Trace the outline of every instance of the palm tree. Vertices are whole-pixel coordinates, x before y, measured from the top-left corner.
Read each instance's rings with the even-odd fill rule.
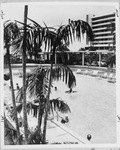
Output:
[[[37,132],[41,138],[42,143],[44,143],[43,139],[42,138],[43,130],[42,132],[41,127],[43,115],[45,112],[46,98],[48,90],[48,83],[49,83],[48,79],[50,72],[50,68],[43,68],[39,67],[35,69],[34,68],[33,73],[32,73],[27,76],[26,83],[27,87],[26,89],[30,99],[33,98],[34,98],[38,99],[33,102],[35,103],[27,102],[27,108],[29,108],[29,112],[31,107],[34,111],[33,115],[37,117],[37,113],[38,115],[38,128]],[[76,82],[75,77],[70,69],[66,66],[60,65],[56,65],[58,66],[54,66],[52,72],[52,80],[57,80],[61,79],[62,80],[67,84],[69,88],[75,86],[76,84]],[[66,112],[70,111],[70,110],[69,106],[62,101],[58,98],[56,99],[54,99],[50,100],[48,111],[58,110],[62,112]],[[23,99],[22,90],[23,86],[18,92],[17,99],[19,99],[20,103],[22,100],[20,99]],[[22,107],[21,104],[18,107],[17,106],[19,113]],[[40,104],[38,105],[34,104],[36,103]]]
[[[27,116],[26,109],[26,30],[27,26],[26,28],[27,20],[28,7],[29,6],[25,5],[24,14],[24,29],[23,38],[22,53],[22,58],[23,72],[23,92],[22,90],[23,94],[23,116],[24,120],[23,118],[24,122],[24,128],[25,140],[25,144],[27,144],[28,130]]]
[[[23,86],[22,90],[23,94],[22,93],[23,97],[23,112],[24,120],[23,118],[24,122],[24,132],[25,140],[25,144],[27,144],[28,128],[27,120],[26,105],[26,38],[27,26],[28,28],[27,23],[27,19],[28,7],[29,6],[25,5],[24,12],[24,22],[23,24],[22,22],[23,26],[18,28],[20,33],[20,36],[16,39],[15,40],[12,44],[13,48],[13,54],[16,55],[19,53],[21,54],[22,52],[22,57],[23,73]]]
[[[46,33],[43,37],[46,39],[44,40],[46,44],[45,46],[51,47],[51,53],[52,51],[51,60],[50,74],[49,79],[48,94],[46,99],[45,116],[44,122],[43,137],[43,141],[45,144],[46,138],[46,129],[47,123],[48,111],[50,95],[51,87],[52,78],[53,62],[55,56],[55,52],[58,46],[59,48],[61,44],[65,44],[68,45],[71,41],[71,44],[76,37],[79,40],[81,40],[81,34],[87,33],[86,34],[89,40],[92,40],[93,38],[92,30],[91,29],[88,23],[81,20],[75,21],[73,21],[69,19],[69,21],[68,25],[65,26],[65,25],[60,26],[57,30],[54,30],[54,32],[50,32],[50,30],[47,26],[46,29]],[[53,37],[54,34],[54,39]],[[50,35],[50,39],[49,37]]]
[[[17,132],[18,141],[18,145],[20,142],[19,140],[20,134],[18,122],[16,107],[15,97],[14,90],[13,82],[12,71],[11,67],[10,54],[10,49],[14,40],[17,38],[19,38],[20,33],[17,25],[15,22],[7,21],[4,23],[4,48],[6,49],[7,57],[8,64],[9,70],[10,83],[11,87],[12,97],[12,101],[14,110],[15,120]]]
[[[26,109],[28,114],[32,113],[34,118],[35,117],[38,118],[38,124],[34,130],[35,130],[34,132],[30,130],[29,129],[28,140],[27,139],[28,143],[29,144],[42,144],[43,142],[43,138],[42,127],[41,129],[43,114],[44,116],[45,100],[44,102],[39,100],[40,99],[35,99],[35,100],[31,102],[29,100],[26,105]],[[58,117],[58,112],[65,113],[71,112],[69,107],[64,101],[59,98],[54,98],[56,99],[50,99],[50,107],[48,112],[51,114],[52,112],[54,116],[54,112],[56,112]],[[18,114],[19,113],[21,113],[23,106],[22,108],[22,103],[20,103],[17,107]],[[39,105],[40,102],[43,102],[43,105]],[[35,136],[37,137],[34,137]]]
[[[26,32],[26,49],[28,52],[31,48],[36,51],[35,47],[40,48],[41,48],[41,45],[44,45],[44,51],[49,51],[51,54],[51,61],[49,75],[48,92],[46,97],[45,114],[44,123],[43,138],[44,144],[46,140],[46,129],[47,123],[48,111],[50,95],[52,78],[52,71],[54,66],[54,62],[55,52],[58,48],[59,47],[63,44],[67,46],[71,43],[76,39],[80,41],[81,41],[82,34],[83,36],[85,33],[88,38],[88,40],[93,40],[93,35],[92,30],[88,23],[84,21],[80,20],[74,21],[69,19],[69,21],[67,25],[62,25],[57,29],[56,29],[52,27],[47,27],[47,26],[44,22],[45,26],[46,27],[41,27],[38,23],[28,18],[33,24],[34,25],[26,25],[27,29],[28,29]]]

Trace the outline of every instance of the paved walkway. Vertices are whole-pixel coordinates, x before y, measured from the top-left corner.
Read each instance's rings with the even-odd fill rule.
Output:
[[[51,122],[53,126],[47,130],[47,139],[49,142],[49,144],[90,144],[90,142],[86,139],[76,133],[63,125],[57,121],[51,121]]]

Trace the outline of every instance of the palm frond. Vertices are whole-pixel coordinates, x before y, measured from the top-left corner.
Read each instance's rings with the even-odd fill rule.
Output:
[[[68,103],[66,103],[62,100],[59,99],[61,98],[57,98],[55,99],[51,99],[50,102],[50,108],[51,110],[55,110],[56,111],[57,110],[62,113],[66,113],[71,112],[70,107],[66,104]]]
[[[29,20],[34,23],[35,26],[38,27],[42,28],[38,23],[33,20],[29,18],[26,18]]]
[[[22,49],[23,41],[22,37],[18,39],[16,39],[13,41],[11,46],[13,47],[11,47],[12,51],[11,51],[13,55],[21,54],[22,53]]]
[[[28,32],[32,32],[33,33],[32,36],[32,43],[28,44],[31,45],[33,44],[35,48],[36,47],[36,41],[40,41],[38,42],[37,43],[38,45],[40,42],[40,47],[44,42],[45,47],[45,51],[46,50],[50,51],[48,50],[51,49],[53,45],[54,41],[54,38],[56,35],[54,31],[56,30],[52,27],[47,27],[47,26],[44,22],[45,26],[46,27],[41,27],[38,23],[33,20],[29,18],[28,18],[33,24],[34,28],[30,30],[26,31]],[[37,37],[36,35],[37,32]]]
[[[29,115],[30,113],[33,114],[33,117],[37,117],[38,111],[38,105],[35,104],[31,102],[27,102],[26,106],[27,112]],[[21,102],[17,107],[18,108],[16,108],[18,113],[21,113],[23,107]]]
[[[31,74],[30,72],[26,78],[26,89],[27,95],[30,97],[28,98],[33,98],[37,97],[36,98],[41,96],[41,94],[47,95],[48,89],[48,85],[49,81],[47,76],[46,75],[47,69],[39,67],[37,68],[35,68]],[[22,102],[23,96],[23,88],[21,87],[17,93],[16,99],[17,101]]]
[[[23,87],[21,87],[18,91],[16,97],[16,101],[21,102],[22,102],[23,98]]]
[[[48,84],[49,82],[47,78],[46,77],[46,70],[44,68],[38,67],[39,68],[35,68],[33,71],[34,73],[29,75],[29,77],[27,79],[28,82],[27,91],[28,92],[30,97],[33,97],[31,96],[36,95],[36,97],[38,97],[42,94],[40,93],[46,94],[46,93],[48,89]]]
[[[33,114],[33,117],[37,117],[38,111],[38,105],[33,104],[32,102],[28,102],[26,106],[28,115],[31,111],[31,114]]]
[[[21,103],[17,105],[16,108],[17,112],[20,113],[21,113],[22,109],[22,103]]]
[[[13,126],[8,120],[6,117],[7,116],[4,116],[4,120],[5,132],[5,136],[9,135],[10,136],[14,138],[17,138],[17,131]],[[12,138],[11,139],[12,141]]]
[[[5,42],[4,46],[5,48],[9,46],[10,48],[11,46],[11,51],[13,55],[15,55],[21,52],[22,47],[22,43],[23,39],[20,29],[17,23],[15,22],[17,21],[6,21],[4,24],[4,44]]]
[[[24,27],[24,25],[29,28],[32,29],[33,29],[33,27],[27,24],[25,24],[22,22],[15,20],[16,22],[23,25]]]
[[[86,32],[86,35],[89,41],[92,41],[93,39],[93,33],[91,28],[89,24],[88,23],[81,20],[74,21],[69,19],[69,21],[68,25],[64,26],[62,26],[61,30],[58,32],[59,36],[60,39],[64,39],[65,44],[66,43],[71,42],[72,44],[73,40],[78,39],[80,42],[81,40],[81,33],[83,36]]]
[[[38,23],[33,20],[29,18],[28,19],[34,24],[32,25],[26,25],[27,29],[26,39],[26,43],[27,47],[26,48],[27,52],[30,56],[34,54],[33,53],[37,54],[38,49],[40,49],[43,44],[44,46],[44,50],[46,51],[50,51],[54,53],[53,50],[55,51],[58,46],[59,48],[61,44],[69,45],[70,41],[72,44],[74,40],[77,39],[80,41],[81,39],[81,35],[83,35],[86,33],[88,40],[93,40],[93,34],[91,28],[88,23],[81,20],[74,21],[69,19],[69,21],[67,25],[62,25],[57,29],[56,29],[52,27],[47,27],[47,26],[44,22],[45,27],[40,26]],[[22,24],[20,25],[24,25],[24,23],[17,21],[15,22]],[[18,47],[18,43],[16,43],[18,49]],[[8,25],[8,22],[7,23]],[[15,44],[14,45],[15,47]]]
[[[52,79],[54,80],[58,80],[56,81],[60,80],[64,80],[62,81],[65,82],[66,85],[70,88],[74,87],[76,84],[76,80],[74,75],[71,69],[68,67],[64,65],[54,65],[52,71]],[[49,68],[48,69],[50,72]]]
[[[4,38],[5,48],[7,44],[8,45],[11,46],[11,44],[15,39],[20,37],[20,32],[18,27],[16,23],[17,22],[10,21],[6,21],[4,24]]]

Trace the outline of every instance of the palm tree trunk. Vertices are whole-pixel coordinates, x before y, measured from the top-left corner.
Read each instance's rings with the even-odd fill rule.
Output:
[[[43,142],[42,140],[43,144],[46,144],[46,131],[47,125],[48,111],[49,104],[50,94],[51,88],[52,74],[53,62],[51,62],[50,73],[49,82],[48,91],[47,100],[46,98],[45,112],[44,124],[43,131]]]
[[[42,120],[43,112],[42,105],[39,99],[39,107],[38,120],[38,131],[40,135],[41,133],[41,128]]]
[[[16,144],[20,144],[20,134],[18,120],[16,106],[15,97],[14,90],[13,81],[12,72],[10,58],[9,47],[7,47],[7,54],[8,62],[10,77],[10,81],[12,96],[12,100],[14,112],[15,122],[16,123],[17,135],[18,140]]]
[[[56,44],[56,42],[53,48],[53,52],[51,56],[51,60],[50,73],[49,81],[48,90],[48,94],[46,99],[45,112],[44,124],[43,131],[43,142],[42,140],[43,144],[46,144],[46,136],[47,122],[48,118],[47,120],[48,116],[48,112],[49,104],[50,96],[51,88],[52,76],[52,72],[54,60],[55,56]]]
[[[23,46],[22,57],[23,71],[23,118],[24,122],[23,120],[24,124],[24,128],[25,140],[25,144],[27,144],[28,138],[28,126],[27,119],[26,104],[26,31],[27,17],[28,7],[29,6],[25,5],[24,14],[24,25],[25,23],[24,28],[24,33]]]

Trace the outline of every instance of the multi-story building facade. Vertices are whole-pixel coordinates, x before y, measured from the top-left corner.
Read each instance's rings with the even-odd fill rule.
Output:
[[[92,15],[87,15],[86,18],[87,22],[91,25],[94,35],[94,41],[92,42],[92,46],[94,46],[96,50],[110,50],[114,45],[115,47],[115,13],[111,14],[110,14],[96,17],[95,15],[91,16]]]

